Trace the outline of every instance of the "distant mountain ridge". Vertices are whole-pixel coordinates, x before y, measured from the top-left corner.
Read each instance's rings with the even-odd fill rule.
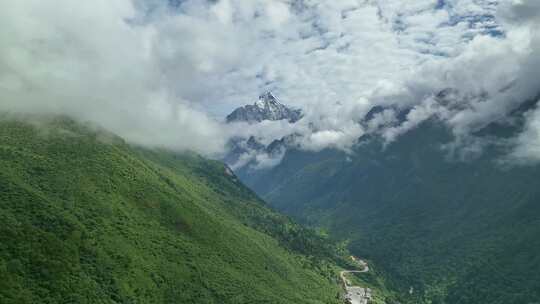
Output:
[[[275,121],[286,120],[292,123],[296,122],[302,118],[302,112],[298,109],[293,109],[282,104],[281,104],[271,92],[267,92],[259,96],[259,99],[252,105],[247,105],[236,109],[225,118],[228,123],[237,122],[257,123],[266,120]]]
[[[284,120],[290,123],[294,123],[298,121],[304,116],[300,109],[294,109],[279,102],[277,98],[269,91],[260,95],[257,101],[251,105],[247,105],[237,108],[230,114],[226,118],[227,123],[246,122],[253,125],[266,121],[279,121]],[[229,147],[227,155],[222,160],[237,170],[243,170],[253,166],[257,166],[256,155],[264,154],[269,158],[279,158],[285,151],[291,140],[292,136],[276,139],[266,146],[253,136],[247,138],[234,138],[228,143]],[[249,160],[242,160],[247,157]]]
[[[354,254],[367,258],[383,269],[392,285],[404,293],[413,290],[402,303],[479,304],[534,303],[540,301],[540,261],[537,254],[540,250],[540,192],[537,181],[540,177],[540,165],[503,167],[499,162],[508,152],[508,147],[503,145],[486,145],[482,153],[474,155],[474,160],[464,161],[450,149],[455,138],[451,131],[437,118],[426,120],[383,149],[384,141],[376,136],[366,138],[351,154],[331,149],[312,152],[289,148],[277,166],[264,170],[238,170],[238,177],[277,209],[308,224],[325,229],[333,235],[350,241],[350,248]],[[474,136],[486,143],[513,137],[523,131],[526,112],[538,106],[538,97],[517,105],[508,117],[498,119],[474,132]],[[392,113],[391,127],[405,122],[411,109],[388,105],[373,107],[359,123],[367,125],[378,120],[387,111]],[[453,90],[449,89],[434,95],[436,102],[447,108],[459,108],[467,105],[466,101],[452,98]]]

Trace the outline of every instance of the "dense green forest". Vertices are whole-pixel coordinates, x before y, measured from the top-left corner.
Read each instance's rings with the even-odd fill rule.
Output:
[[[348,154],[329,149],[319,152],[288,150],[281,164],[272,169],[240,172],[241,178],[276,208],[308,224],[326,229],[333,235],[351,241],[350,248],[354,254],[371,260],[393,287],[400,291],[402,303],[517,304],[540,302],[540,167],[534,164],[520,165],[503,161],[507,151],[503,141],[519,130],[519,125],[493,124],[477,132],[479,139],[486,144],[481,154],[472,148],[467,155],[453,153],[451,144],[454,139],[452,133],[434,119],[405,134],[389,146],[385,146],[376,138],[363,138],[353,153]]]
[[[46,303],[211,303],[340,303],[335,264],[341,262],[339,248],[320,235],[305,229],[270,209],[249,190],[221,163],[188,153],[180,154],[131,146],[118,137],[98,128],[77,123],[65,117],[16,117],[5,115],[0,118],[0,249],[0,304]]]

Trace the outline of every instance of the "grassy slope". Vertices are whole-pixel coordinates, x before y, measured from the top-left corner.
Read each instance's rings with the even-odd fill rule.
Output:
[[[227,174],[223,165],[192,155],[179,155],[130,147],[117,137],[79,125],[68,119],[56,119],[35,126],[5,118],[0,119],[0,249],[0,303],[323,303],[336,303],[337,286],[330,262],[320,262],[332,252],[314,235],[268,209],[249,191]]]
[[[448,161],[440,145],[451,140],[446,130],[432,125],[425,125],[405,135],[383,152],[375,143],[359,146],[357,153],[346,158],[342,153],[325,151],[321,153],[290,152],[278,167],[255,178],[251,178],[252,186],[278,208],[312,224],[327,227],[333,234],[350,240],[353,253],[372,260],[384,276],[392,280],[405,297],[400,300],[412,303],[526,303],[540,301],[540,241],[539,166],[505,168],[495,163],[500,151],[488,150],[479,158],[469,162]],[[410,286],[414,287],[414,295],[407,295]]]

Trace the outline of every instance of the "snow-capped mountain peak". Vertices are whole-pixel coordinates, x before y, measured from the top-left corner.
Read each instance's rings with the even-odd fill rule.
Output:
[[[263,109],[267,107],[265,106],[275,107],[284,106],[279,103],[279,102],[271,92],[267,92],[265,93],[260,95],[258,100],[255,103],[256,106]]]
[[[300,110],[290,108],[280,103],[271,92],[267,92],[260,95],[258,100],[252,105],[247,105],[236,109],[231,114],[227,116],[227,122],[237,122],[242,121],[252,123],[260,122],[266,120],[270,120],[274,121],[281,120],[287,120],[292,123],[298,121],[302,115]]]

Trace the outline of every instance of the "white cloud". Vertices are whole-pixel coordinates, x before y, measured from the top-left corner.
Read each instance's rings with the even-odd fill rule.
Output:
[[[519,136],[517,140],[517,144],[516,148],[510,156],[510,160],[516,161],[519,163],[523,163],[536,162],[540,161],[540,110],[536,109],[528,113],[527,118],[527,123],[524,132]]]
[[[407,113],[405,121],[395,127],[391,126],[383,129],[382,134],[386,144],[389,144],[393,142],[401,135],[419,126],[423,122],[427,120],[436,115],[438,116],[445,115],[446,113],[433,98],[427,98],[425,102],[421,104],[415,106]]]
[[[479,35],[470,41],[459,55],[435,62],[430,62],[423,65],[418,77],[408,83],[409,93],[413,93],[412,99],[425,105],[432,101],[428,98],[423,98],[426,94],[446,88],[455,88],[459,93],[452,98],[459,106],[455,104],[445,107],[440,107],[436,114],[441,116],[457,137],[457,141],[470,143],[473,139],[466,139],[472,132],[481,128],[494,121],[504,119],[520,104],[537,96],[540,92],[540,58],[539,54],[540,40],[538,34],[540,8],[535,1],[506,1],[498,12],[498,20],[505,29],[504,36]],[[517,145],[511,157],[519,161],[540,160],[540,156],[536,148],[540,140],[536,138],[538,116],[535,111],[526,116],[526,130],[514,141]]]
[[[37,0],[3,1],[0,6],[0,86],[3,95],[0,109],[19,112],[61,113],[96,122],[136,143],[168,146],[177,149],[192,149],[209,154],[220,153],[224,143],[219,125],[202,112],[190,107],[182,95],[190,96],[191,91],[185,89],[192,75],[204,74],[208,68],[213,68],[211,61],[206,61],[210,47],[203,41],[189,42],[194,49],[186,50],[181,42],[166,39],[189,25],[180,20],[170,21],[166,18],[158,24],[146,25],[134,25],[128,20],[136,20],[140,14],[129,0],[112,1],[100,0],[82,3],[66,0],[57,0],[54,4]],[[174,72],[167,66],[167,62],[174,62]]]
[[[504,115],[518,103],[536,94],[539,67],[537,23],[539,7],[536,1],[452,0],[441,1],[357,0],[336,1],[314,0],[225,0],[213,1],[185,0],[176,8],[167,7],[164,1],[149,0],[85,1],[58,0],[53,3],[36,0],[7,0],[0,3],[0,88],[3,98],[0,109],[12,111],[62,113],[97,122],[134,142],[183,149],[191,149],[208,154],[220,154],[230,136],[254,136],[266,144],[289,134],[297,134],[297,144],[306,149],[319,150],[328,147],[350,150],[359,136],[383,127],[382,135],[390,142],[431,116],[436,115],[450,126],[456,135],[465,136],[472,130]],[[218,121],[234,107],[250,102],[259,92],[271,89],[284,101],[303,109],[306,117],[297,123],[266,122],[257,126],[225,125]],[[365,129],[358,122],[373,105],[397,103],[414,108],[400,127],[391,122],[393,113],[388,112]],[[433,101],[433,93],[449,87],[459,91],[452,105],[442,106]],[[536,115],[530,114],[527,134],[535,129]],[[521,147],[528,141],[519,139]]]
[[[521,30],[518,33],[522,43],[526,45],[520,55],[521,61],[520,71],[516,77],[519,84],[520,96],[524,96],[530,99],[538,98],[540,91],[540,35],[537,30],[540,25],[540,5],[537,1],[515,0],[508,4],[502,12],[502,16],[509,23]],[[521,163],[540,162],[540,108],[537,106],[525,114],[525,129],[516,140],[516,146],[510,157],[513,160]]]

